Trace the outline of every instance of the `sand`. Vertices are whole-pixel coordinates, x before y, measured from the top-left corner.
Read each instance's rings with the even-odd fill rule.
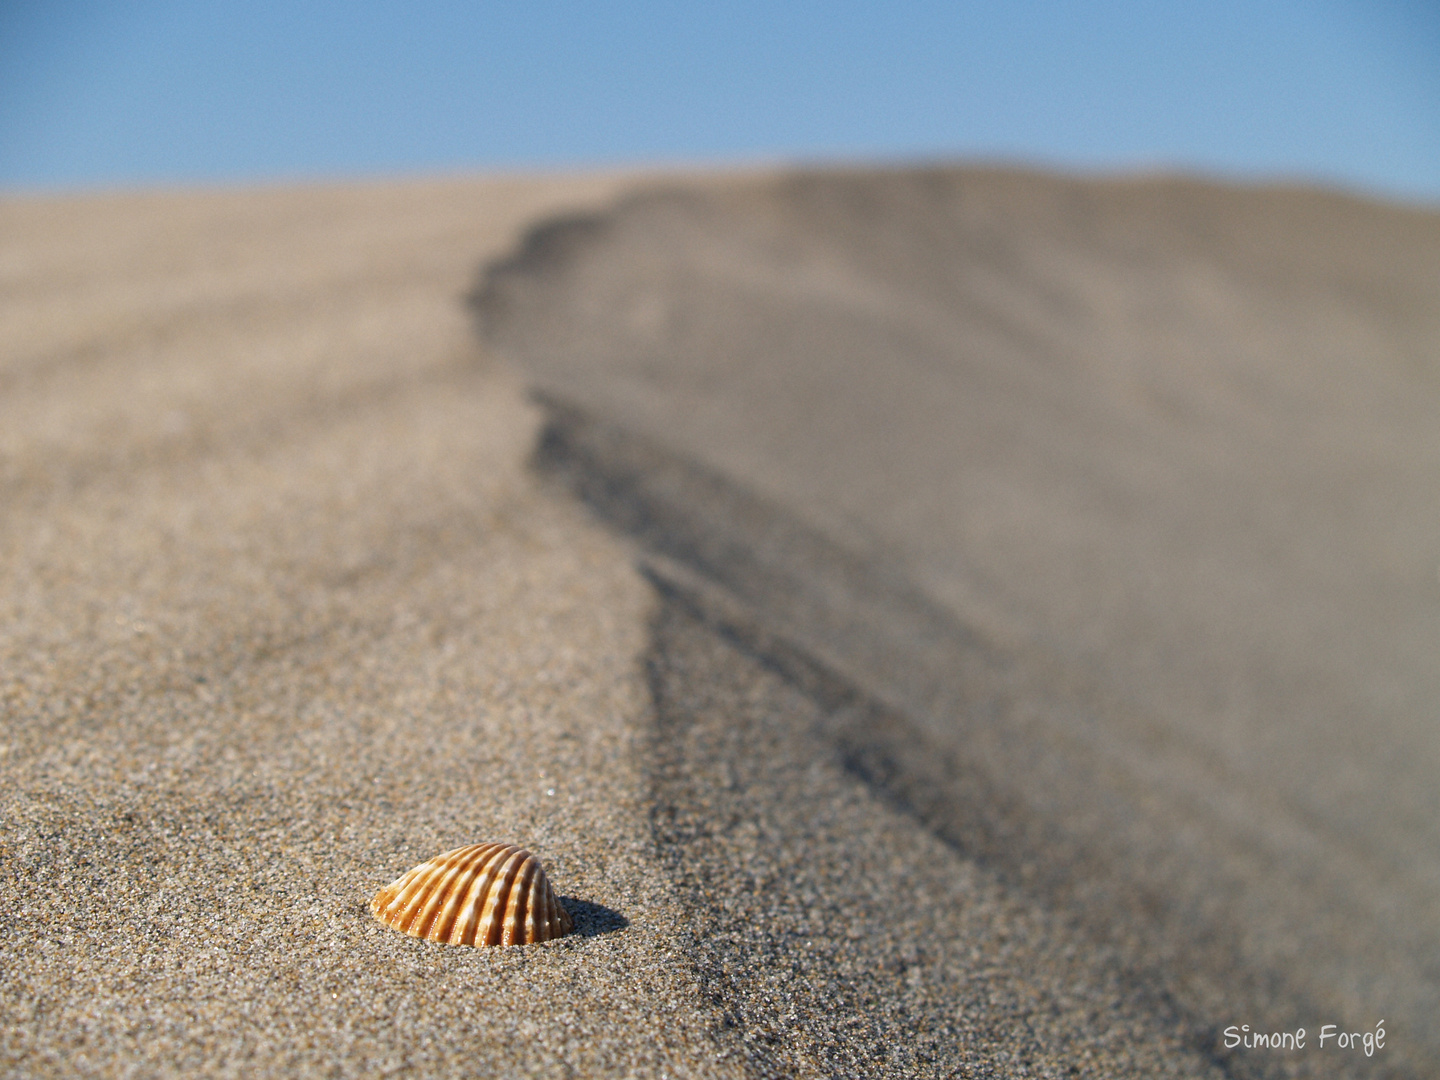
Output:
[[[541,462],[607,519],[688,570],[739,608],[766,656],[797,655],[838,677],[864,718],[832,717],[827,739],[871,783],[958,850],[1116,951],[1130,977],[1173,1008],[1190,1041],[1236,1074],[1430,1073],[1440,1054],[1433,1018],[1440,1010],[1440,625],[1440,424],[1440,213],[1297,187],[1233,187],[1179,178],[1072,179],[1011,170],[941,168],[822,172],[641,191],[606,214],[551,224],[482,282],[475,300],[485,338],[524,367],[552,411]],[[1223,1029],[1311,1030],[1306,1054],[1224,1053]],[[1390,1036],[1384,1056],[1358,1063],[1318,1052],[1318,1030],[1370,1031],[1383,1018]]]
[[[479,256],[503,250],[529,215],[605,197],[613,182],[513,180],[269,192],[13,201],[5,206],[4,496],[0,818],[3,826],[0,1074],[16,1076],[728,1074],[705,1030],[706,1008],[663,929],[675,902],[651,872],[644,777],[632,748],[647,711],[638,657],[651,600],[626,551],[564,501],[540,495],[524,468],[539,418],[515,380],[477,354],[461,300]],[[511,838],[541,852],[561,893],[573,898],[580,933],[551,947],[481,952],[429,946],[382,927],[366,907],[376,889],[433,853],[481,837]]]
[[[1397,524],[1305,550],[1293,580],[1262,558],[1244,587],[1278,597],[1274,616],[1236,644],[1266,694],[1294,650],[1329,678],[1301,695],[1285,684],[1251,707],[1196,708],[1205,695],[1254,692],[1214,649],[1170,677],[1164,651],[1212,641],[1237,609],[1192,607],[1215,583],[1182,557],[1142,559],[1144,534],[1114,561],[1163,578],[1151,606],[1115,603],[1088,633],[1080,613],[1117,571],[1096,555],[1119,527],[1090,486],[1061,514],[1044,468],[1068,454],[1082,480],[1130,466],[1153,485],[1164,529],[1194,528],[1166,492],[1224,448],[1141,430],[1161,462],[1107,437],[1115,422],[1085,387],[1172,408],[1236,409],[1192,345],[1227,327],[1261,369],[1298,348],[1264,311],[1236,322],[1233,270],[1161,226],[1252,196],[1198,186],[1115,226],[1124,242],[1173,254],[1183,291],[1138,255],[1123,281],[1097,275],[1082,238],[1061,243],[1003,193],[1072,190],[1047,178],[958,173],[996,201],[973,249],[1013,267],[1012,241],[1088,297],[1019,288],[980,259],[959,272],[1002,341],[1006,304],[1044,308],[1008,314],[1034,356],[1074,325],[1113,345],[1117,370],[1009,373],[1002,352],[926,384],[936,417],[987,388],[984,413],[1051,432],[1034,454],[970,456],[996,429],[948,445],[915,402],[914,357],[945,373],[944,349],[977,329],[942,323],[955,248],[914,227],[950,206],[904,175],[866,181],[683,178],[678,202],[645,176],[521,177],[252,190],[4,199],[0,214],[0,1075],[1080,1076],[1425,1075],[1434,1036],[1415,1025],[1435,997],[1433,684],[1423,664],[1435,617],[1432,488],[1412,486],[1436,463],[1419,417],[1434,416],[1434,216],[1301,192],[1273,196],[1392,247],[1372,254],[1369,321],[1337,314],[1315,338],[1338,343],[1317,390],[1331,420],[1361,390],[1345,458]],[[368,914],[373,891],[430,854],[487,838],[537,851],[578,932],[540,947],[474,951],[407,939]],[[1220,1025],[1386,1021],[1391,1038],[1381,1055],[1225,1051]],[[1348,546],[1373,535],[1365,580],[1325,597],[1370,636],[1363,657],[1295,634],[1294,591],[1354,574]],[[1208,731],[1252,754],[1255,741],[1312,747],[1256,780],[1196,735]],[[1236,922],[1269,911],[1295,922],[1295,941],[1237,941]],[[1356,341],[1384,359],[1385,379],[1335,381]],[[1154,333],[1180,319],[1156,387],[1140,388]],[[1313,527],[1334,456],[1314,469],[1318,495],[1277,508]],[[1242,433],[1251,438],[1299,392],[1284,379]],[[1057,585],[1054,536],[1092,545]],[[1354,933],[1313,963],[1296,955],[1338,923]],[[1251,866],[1229,813],[1278,854]],[[1340,784],[1349,797],[1329,816],[1303,793]],[[1258,479],[1233,510],[1249,514],[1269,490]],[[1153,695],[1179,690],[1186,709],[1163,713]],[[1337,744],[1346,709],[1365,723]],[[1193,875],[1229,875],[1210,892]]]

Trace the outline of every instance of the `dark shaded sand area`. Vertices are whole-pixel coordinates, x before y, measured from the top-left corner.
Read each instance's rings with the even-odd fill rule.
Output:
[[[1440,975],[1440,484],[1440,214],[1312,191],[1230,188],[1177,180],[1083,181],[991,169],[746,176],[499,178],[245,191],[0,199],[0,1076],[1295,1077],[1435,1076]],[[367,912],[374,891],[423,858],[481,839],[531,846],[577,921],[574,936],[516,950],[452,948],[395,934]],[[1225,1047],[1229,1024],[1309,1033],[1303,1052]],[[1369,1032],[1384,1019],[1383,1051],[1316,1046],[1322,1023]]]
[[[809,808],[803,762],[833,757],[962,860],[1063,928],[1019,933],[1112,963],[1119,997],[1181,1040],[1173,1065],[1191,1053],[1232,1075],[1434,1075],[1440,1061],[1440,373],[1440,215],[1305,189],[1227,187],[1182,179],[1072,180],[1010,171],[941,169],[813,174],[639,193],[606,214],[552,223],[484,277],[474,300],[485,341],[523,365],[551,416],[537,462],[660,559],[651,572],[667,602],[656,629],[660,838],[686,883],[705,972],[804,970],[809,898],[831,894],[824,841],[794,842],[809,826],[749,820],[751,786],[768,784]],[[908,942],[946,1007],[907,1003],[907,1042],[943,1056],[955,948],[996,935],[996,923],[947,932],[909,922],[956,903],[917,877],[889,901],[851,907],[869,935]],[[781,674],[804,700],[749,719],[714,702],[746,663]],[[899,969],[872,981],[873,1002],[806,1000],[838,1030],[853,1017],[888,1018]],[[772,941],[758,905],[731,894],[760,858],[766,883],[797,912]],[[1303,1053],[1224,1047],[1229,1026],[1310,1033]],[[1374,1058],[1318,1044],[1322,1024],[1369,1032],[1383,1019],[1387,1045]],[[865,855],[903,846],[857,839],[852,874],[884,877]],[[719,1001],[749,1000],[739,976],[706,976]],[[772,1011],[735,1007],[742,1029],[783,1030]],[[805,1052],[777,1033],[772,1053],[795,1068]],[[1065,993],[1037,987],[1038,1001],[1062,1016]],[[842,971],[844,949],[815,967]]]

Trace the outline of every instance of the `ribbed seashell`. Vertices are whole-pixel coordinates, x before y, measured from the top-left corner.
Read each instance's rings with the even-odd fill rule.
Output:
[[[452,850],[420,864],[378,892],[371,904],[373,914],[388,925],[415,937],[461,945],[481,946],[530,944],[564,936],[573,928],[572,918],[554,895],[539,861],[531,852],[509,844],[485,843]]]

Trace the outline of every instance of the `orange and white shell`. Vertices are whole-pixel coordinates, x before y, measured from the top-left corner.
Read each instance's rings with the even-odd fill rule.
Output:
[[[377,893],[370,910],[384,923],[408,935],[451,944],[481,946],[530,944],[561,937],[573,929],[573,920],[554,894],[538,859],[529,851],[508,844],[485,843],[452,850],[420,864]]]

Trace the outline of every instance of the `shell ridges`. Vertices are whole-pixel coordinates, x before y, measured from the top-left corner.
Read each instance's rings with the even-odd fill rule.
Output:
[[[370,909],[384,923],[409,935],[450,944],[478,946],[531,944],[559,937],[573,930],[573,919],[557,899],[538,859],[526,849],[502,843],[485,843],[454,849],[415,867],[377,893]]]

